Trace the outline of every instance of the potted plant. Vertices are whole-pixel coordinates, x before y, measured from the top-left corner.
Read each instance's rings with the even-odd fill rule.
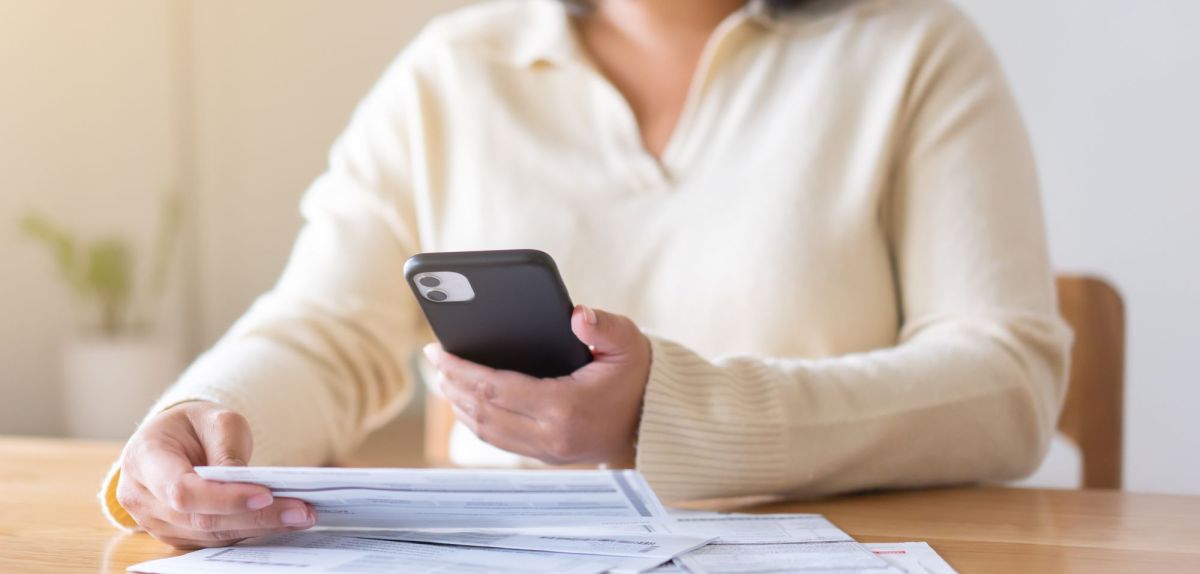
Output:
[[[178,244],[182,217],[182,200],[178,194],[169,194],[164,199],[161,218],[146,273],[139,277],[131,243],[127,238],[115,236],[84,242],[75,234],[38,214],[30,214],[21,221],[22,231],[49,249],[63,279],[88,313],[79,330],[67,339],[62,349],[62,390],[65,431],[71,436],[89,438],[124,438],[132,432],[147,408],[178,373],[180,362],[176,348],[157,331],[155,317],[167,287],[171,263]]]

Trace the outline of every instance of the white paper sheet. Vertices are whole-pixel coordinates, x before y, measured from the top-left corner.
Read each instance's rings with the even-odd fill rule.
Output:
[[[431,469],[360,469],[269,467],[196,467],[197,473],[205,479],[263,484],[277,496],[303,499],[315,507],[318,526],[360,528],[478,528],[616,522],[628,524],[650,523],[667,518],[666,511],[638,471],[534,471]]]
[[[261,574],[294,574],[299,573],[352,572],[358,574],[382,574],[394,572],[452,574],[507,573],[558,574],[598,574],[621,566],[625,561],[646,559],[459,547],[353,538],[320,532],[286,534],[251,540],[233,547],[206,549],[171,558],[156,560],[131,566],[128,571],[149,574],[222,574],[233,571]]]
[[[947,563],[926,542],[905,542],[903,543],[864,543],[866,547],[893,566],[906,574],[957,574],[955,570]]]
[[[578,535],[610,533],[634,534],[641,533],[663,533],[712,538],[714,543],[731,544],[750,543],[834,541],[848,541],[853,539],[821,515],[815,514],[745,514],[690,511],[679,513],[674,509],[668,509],[669,519],[655,523],[607,523],[600,525],[559,526],[548,528],[534,527],[521,529],[521,533]]]
[[[614,534],[580,535],[530,534],[519,532],[492,531],[398,530],[332,530],[339,535],[384,540],[392,540],[483,547],[616,556],[660,558],[662,562],[703,545],[709,541],[709,537],[704,537],[664,534]]]
[[[668,509],[669,518],[660,522],[622,523],[618,522],[582,525],[564,525],[549,527],[530,527],[503,531],[527,534],[542,534],[580,536],[610,534],[670,534],[711,538],[714,543],[726,544],[788,542],[849,541],[854,539],[819,514],[746,514],[687,511],[681,514],[674,509]]]
[[[651,574],[688,574],[688,572],[674,562],[672,562],[660,566],[652,570],[647,571]]]
[[[882,574],[892,571],[888,563],[876,556],[856,542],[813,542],[807,543],[757,544],[711,544],[688,553],[677,559],[691,574],[774,574],[787,572],[862,573]]]
[[[686,514],[675,516],[674,521],[666,524],[670,533],[710,538],[717,544],[754,544],[804,542],[832,542],[853,541],[851,537],[820,515],[814,514],[711,514],[697,515]]]
[[[762,515],[738,514],[676,514],[675,519],[664,526],[674,533],[716,538],[708,545],[680,556],[675,561],[694,574],[740,574],[818,571],[825,572],[866,572],[880,574],[893,571],[886,562],[876,556],[822,516],[813,514],[784,514]]]

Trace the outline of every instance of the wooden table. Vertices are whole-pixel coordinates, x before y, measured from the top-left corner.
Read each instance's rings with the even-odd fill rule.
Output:
[[[740,508],[753,512],[820,512],[860,541],[927,541],[961,573],[988,572],[1020,573],[1029,572],[1200,572],[1200,498],[1097,491],[1064,491],[973,487],[853,496],[817,502],[784,503]],[[123,572],[129,564],[176,554],[173,550],[144,534],[123,535],[102,520],[94,494],[105,471],[120,450],[117,444],[46,439],[0,438],[0,572]]]

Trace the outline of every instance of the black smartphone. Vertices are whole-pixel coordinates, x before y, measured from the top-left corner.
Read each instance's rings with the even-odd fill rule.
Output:
[[[592,361],[591,351],[574,334],[571,328],[572,303],[554,262],[548,254],[535,250],[497,250],[485,251],[422,253],[410,257],[404,267],[405,277],[435,334],[445,350],[458,356],[493,368],[516,371],[540,378],[558,377],[569,374]]]

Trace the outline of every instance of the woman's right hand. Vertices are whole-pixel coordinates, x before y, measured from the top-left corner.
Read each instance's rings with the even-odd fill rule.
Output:
[[[118,501],[143,528],[156,538],[179,548],[225,546],[246,538],[309,528],[315,523],[315,512],[303,501],[286,498],[275,499],[267,487],[244,483],[225,483],[203,480],[194,470],[195,466],[244,466],[250,458],[252,447],[251,431],[245,418],[233,411],[211,402],[191,401],[176,405],[152,417],[131,437],[122,454],[120,476],[116,494]]]

